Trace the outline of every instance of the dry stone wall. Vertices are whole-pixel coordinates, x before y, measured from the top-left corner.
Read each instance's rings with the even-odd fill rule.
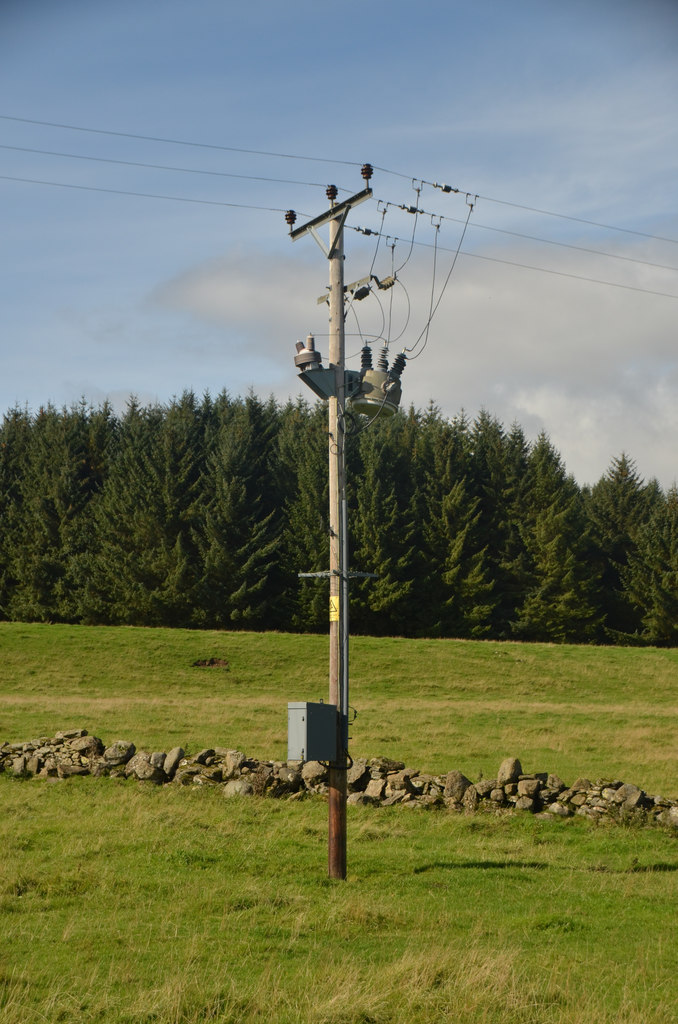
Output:
[[[618,779],[577,779],[569,785],[556,775],[544,772],[526,773],[517,757],[502,760],[495,778],[473,782],[457,769],[438,776],[425,773],[386,758],[354,759],[347,772],[348,804],[416,808],[445,807],[454,811],[473,812],[484,809],[499,813],[524,812],[562,819],[577,815],[595,819],[632,819],[678,828],[678,801],[650,794],[638,787]],[[14,776],[63,779],[83,775],[120,777],[158,784],[221,787],[225,797],[263,796],[293,799],[327,794],[328,768],[322,763],[261,761],[250,758],[240,751],[218,747],[204,749],[190,756],[179,746],[167,752],[138,750],[130,740],[116,740],[108,746],[84,729],[72,729],[25,742],[5,743],[0,746],[0,769]]]

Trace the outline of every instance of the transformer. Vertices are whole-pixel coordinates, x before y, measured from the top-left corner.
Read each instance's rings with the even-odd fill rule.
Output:
[[[366,344],[362,351],[359,391],[350,397],[349,401],[352,410],[373,420],[377,415],[392,416],[398,409],[402,395],[400,378],[404,369],[406,357],[403,352],[396,357],[390,371],[388,367],[387,348],[381,350],[376,369],[372,368],[372,351]]]

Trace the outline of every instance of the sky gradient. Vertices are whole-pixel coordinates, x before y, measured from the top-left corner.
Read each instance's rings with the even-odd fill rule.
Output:
[[[678,205],[678,7],[672,0],[547,2],[480,0],[472,7],[457,2],[345,4],[152,0],[105,5],[77,1],[6,0],[0,13],[0,188],[3,214],[0,409],[110,399],[119,411],[132,393],[143,402],[165,402],[185,390],[314,398],[295,378],[294,343],[312,331],[326,354],[327,306],[315,301],[327,290],[327,260],[310,237],[291,243],[282,212],[297,210],[300,223],[326,209],[325,186],[335,183],[341,199],[361,189],[360,165],[372,162],[374,199],[351,212],[346,233],[346,281],[397,271],[398,284],[347,308],[347,353],[352,367],[364,340],[411,356],[403,376],[403,404],[423,408],[432,400],[447,416],[488,410],[508,427],[519,422],[531,440],[545,430],[580,484],[594,483],[622,451],[635,460],[640,474],[670,488],[678,476]]]

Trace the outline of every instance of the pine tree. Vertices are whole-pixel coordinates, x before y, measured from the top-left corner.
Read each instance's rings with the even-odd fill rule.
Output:
[[[200,590],[204,623],[227,628],[270,628],[276,624],[275,617],[281,591],[279,540],[280,516],[276,495],[272,493],[269,460],[277,428],[275,403],[263,404],[251,394],[246,400],[232,404],[222,424],[212,450],[208,455],[203,492],[208,494],[199,539],[202,567]]]
[[[400,443],[405,426],[405,418],[399,414],[389,419],[377,418],[358,435],[358,464],[351,474],[352,488],[355,495],[350,523],[352,567],[357,571],[377,574],[375,579],[356,580],[351,586],[351,620],[354,631],[373,635],[406,634],[411,630],[408,611],[408,599],[412,586],[412,547],[413,525],[409,517],[410,503],[409,484],[411,477],[408,453]]]
[[[79,602],[74,567],[85,546],[88,505],[100,487],[105,470],[106,454],[110,430],[110,408],[104,407],[97,415],[83,402],[69,410],[58,411],[52,405],[40,410],[32,422],[29,444],[25,447],[17,507],[21,512],[13,530],[10,569],[14,584],[6,606],[12,618],[45,621],[72,621],[77,619]]]
[[[478,500],[478,547],[485,552],[488,579],[493,583],[493,604],[488,635],[500,639],[510,638],[517,606],[523,594],[524,580],[523,547],[519,524],[524,511],[523,495],[525,483],[526,446],[520,430],[516,428],[507,436],[501,424],[484,410],[477,418],[470,433],[470,448],[468,486],[470,495]]]
[[[441,421],[440,410],[431,402],[425,413],[421,414],[411,407],[402,418],[402,429],[400,433],[400,444],[407,461],[409,480],[401,499],[403,504],[407,501],[406,517],[411,529],[409,548],[409,577],[412,583],[403,606],[407,616],[407,635],[429,635],[432,616],[431,605],[432,595],[427,583],[428,566],[423,535],[428,511],[425,489],[431,470],[432,461],[433,438]]]
[[[325,578],[299,578],[299,573],[325,573],[329,567],[328,424],[326,406],[318,402],[311,407],[300,399],[283,410],[276,454],[276,488],[283,511],[280,545],[281,570],[284,578],[284,613],[287,626],[300,631],[322,632],[328,628],[328,584]]]
[[[678,490],[674,484],[661,504],[654,502],[650,518],[639,528],[636,549],[631,553],[627,566],[621,573],[626,593],[640,613],[642,638],[645,642],[659,646],[678,646]]]
[[[421,606],[425,611],[425,620],[418,625],[420,634],[438,636],[481,637],[488,633],[493,605],[492,582],[487,575],[486,552],[479,542],[479,498],[469,494],[468,475],[470,446],[468,421],[463,413],[450,422],[430,418],[422,429],[421,442],[417,452],[419,463],[426,466],[419,485],[423,502],[420,507],[418,543],[424,569],[416,584]]]
[[[93,511],[93,549],[82,565],[82,614],[84,621],[157,626],[185,626],[194,623],[198,567],[195,534],[199,515],[198,496],[202,472],[203,424],[194,396],[189,391],[166,407],[142,408],[132,400],[121,423],[118,442],[105,485]]]
[[[520,426],[515,423],[505,438],[505,456],[506,474],[504,487],[505,531],[497,575],[498,601],[498,619],[504,623],[502,635],[508,637],[515,635],[513,624],[519,607],[524,599],[529,582],[528,557],[525,544],[524,525],[530,501],[529,496],[531,481],[530,447]]]
[[[529,484],[521,530],[526,556],[526,587],[524,597],[517,610],[514,632],[520,639],[559,642],[587,641],[595,638],[600,618],[596,611],[594,589],[596,581],[587,558],[589,547],[579,490],[573,478],[567,476],[561,458],[543,432],[529,453],[527,477]]]
[[[28,410],[15,407],[6,414],[0,427],[0,618],[9,618],[9,603],[14,593],[17,581],[12,569],[16,548],[20,545],[22,537],[22,496],[21,483],[27,462],[26,453],[30,443],[31,431],[31,420]]]
[[[636,553],[639,531],[658,501],[657,488],[652,484],[646,490],[632,460],[623,454],[613,460],[608,472],[586,495],[586,512],[590,522],[593,546],[592,553],[600,578],[600,585],[598,602],[603,616],[601,638],[614,641],[620,639],[628,641],[639,636],[642,629],[641,617],[623,582],[627,566]]]
[[[436,628],[436,635],[480,638],[488,635],[495,602],[493,596],[494,585],[489,576],[486,564],[486,550],[478,548],[476,538],[479,519],[477,499],[469,499],[465,480],[458,480],[444,495],[441,505],[441,525],[447,549],[441,562],[441,578],[445,588],[439,624]]]

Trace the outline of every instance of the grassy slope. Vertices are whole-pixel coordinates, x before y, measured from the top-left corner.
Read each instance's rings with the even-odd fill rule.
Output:
[[[519,756],[526,771],[553,770],[569,782],[579,775],[616,777],[669,796],[677,797],[675,720],[678,713],[678,650],[601,648],[446,641],[356,638],[351,641],[351,702],[359,712],[351,731],[353,756],[387,755],[433,773],[458,768],[473,778],[492,776],[503,756]],[[321,636],[75,627],[0,623],[0,739],[17,740],[81,724],[108,742],[119,736],[158,750],[178,744],[194,750],[212,744],[238,747],[254,757],[284,758],[286,750],[286,701],[327,698],[327,639]],[[192,667],[194,661],[211,657],[227,659],[230,669]]]
[[[84,778],[53,784],[0,777],[0,907],[4,938],[0,963],[0,1023],[216,1024],[438,1024],[673,1024],[678,996],[677,839],[664,831],[533,819],[350,808],[348,880],[334,885],[326,879],[327,808],[322,802],[224,801],[219,790],[199,791]],[[518,753],[528,768],[548,767],[564,775],[605,772],[676,794],[672,764],[678,652],[358,639],[353,644],[354,755],[384,753],[433,770],[455,767],[488,775],[505,753]],[[12,625],[0,626],[0,737],[19,739],[81,723],[108,741],[120,734],[153,747],[226,743],[266,757],[284,754],[285,701],[325,695],[326,638]],[[192,668],[192,661],[213,656],[229,659],[230,670]]]

